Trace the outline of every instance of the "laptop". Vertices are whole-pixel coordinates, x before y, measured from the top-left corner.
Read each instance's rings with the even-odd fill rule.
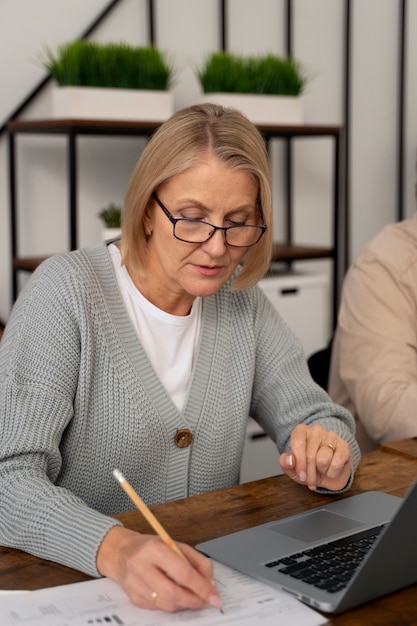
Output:
[[[305,603],[324,612],[339,613],[408,586],[417,582],[417,481],[404,499],[376,491],[372,491],[342,499],[297,515],[264,524],[198,544],[196,548],[201,552],[254,578],[292,594]]]

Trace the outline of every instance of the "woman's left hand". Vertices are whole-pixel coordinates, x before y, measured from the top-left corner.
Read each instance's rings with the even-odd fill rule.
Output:
[[[280,465],[284,473],[296,482],[306,485],[309,489],[314,490],[318,487],[336,491],[343,489],[348,482],[351,472],[351,456],[349,444],[333,431],[329,430],[318,424],[311,426],[298,424],[291,434],[291,452],[280,454]]]

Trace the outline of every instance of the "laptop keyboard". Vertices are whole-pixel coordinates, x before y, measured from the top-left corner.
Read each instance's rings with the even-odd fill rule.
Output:
[[[323,590],[333,593],[337,592],[345,588],[383,528],[383,525],[357,534],[309,549],[265,564],[269,568],[276,568],[281,573],[303,581]]]

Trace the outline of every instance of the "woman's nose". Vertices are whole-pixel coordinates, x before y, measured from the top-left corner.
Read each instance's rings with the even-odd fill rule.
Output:
[[[212,256],[218,256],[223,255],[227,247],[225,233],[225,231],[218,229],[220,230],[215,230],[208,240],[201,244],[205,249],[209,251]]]

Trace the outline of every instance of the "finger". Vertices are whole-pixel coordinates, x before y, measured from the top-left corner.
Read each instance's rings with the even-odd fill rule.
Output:
[[[337,477],[348,459],[350,458],[350,450],[349,445],[334,432],[326,429],[318,424],[310,429],[307,449],[308,449],[307,455],[312,464],[307,466],[311,470],[307,478],[307,483],[310,488],[321,486],[324,479]],[[312,463],[314,457],[314,470]]]
[[[304,434],[305,438],[305,481],[309,487],[317,484],[317,455],[320,448],[325,430],[321,425],[317,424],[307,428]]]
[[[317,468],[320,475],[326,475],[335,457],[335,455],[339,454],[337,450],[337,444],[332,442],[329,438],[330,441],[321,443],[317,452],[316,458]]]
[[[319,447],[316,456],[316,479],[314,483],[312,482],[308,484],[309,488],[313,490],[322,485],[323,481],[332,474],[332,465],[334,458],[334,454],[335,448],[333,443],[325,444],[322,443]]]
[[[201,575],[204,578],[208,581],[213,581],[213,564],[212,560],[196,550],[187,544],[177,543],[186,558],[192,565]]]
[[[326,470],[323,474],[330,479],[337,479],[340,475],[350,463],[350,448],[348,443],[340,438],[337,437],[334,450],[331,450],[327,445],[325,454],[328,455],[330,449],[331,455],[330,461]]]
[[[147,586],[147,608],[156,609],[173,612],[185,609],[196,609],[204,607],[208,604],[206,600],[199,595],[194,593],[189,587],[184,587],[164,572],[160,571],[153,575],[153,583],[152,592],[151,587]]]
[[[320,435],[317,427],[309,427],[301,423],[295,427],[291,434],[290,444],[293,453],[294,465],[289,465],[290,460],[287,456],[283,458],[284,465],[283,469],[288,476],[297,482],[304,484],[309,480],[314,480],[315,473],[314,450],[314,439],[316,439],[316,449],[318,448],[320,440]],[[313,456],[313,462],[311,459]]]
[[[296,426],[292,432],[290,441],[291,445],[291,449],[294,454],[295,462],[295,475],[293,479],[303,484],[306,480],[307,476],[307,465],[306,446],[308,435],[308,427],[302,424]]]
[[[217,608],[221,608],[221,598],[214,582],[213,569],[213,564],[212,560],[199,552],[187,544],[180,544],[181,549],[188,562],[192,565],[193,570],[192,577],[192,590],[198,595],[203,598],[206,598],[208,604],[215,606]],[[194,572],[198,572],[201,576],[195,577]]]
[[[348,483],[350,478],[352,469],[350,461],[345,464],[340,472],[338,472],[336,478],[331,478],[327,475],[321,477],[320,482],[318,486],[334,491],[338,491],[344,489]]]
[[[331,439],[327,439],[322,445],[317,456],[317,463],[319,479],[316,486],[324,486],[331,489],[339,489],[343,488],[349,479],[351,468],[351,463],[350,448],[347,442],[330,431]]]
[[[298,481],[297,471],[296,466],[295,457],[293,453],[282,453],[279,459],[279,463],[282,470],[287,476],[293,480]]]
[[[173,612],[188,608],[202,608],[206,603],[202,599],[197,597],[170,578],[162,571],[157,571],[152,573],[147,582],[142,579],[139,584],[135,584],[133,588],[125,587],[125,590],[133,604],[145,609],[155,609]]]
[[[181,550],[196,572],[197,571],[201,575],[203,582],[203,587],[200,587],[200,579],[194,577],[192,582],[196,584],[193,590],[199,597],[206,598],[207,604],[211,605],[218,609],[221,609],[222,601],[218,590],[213,579],[213,561],[205,556],[187,544],[180,544]]]

